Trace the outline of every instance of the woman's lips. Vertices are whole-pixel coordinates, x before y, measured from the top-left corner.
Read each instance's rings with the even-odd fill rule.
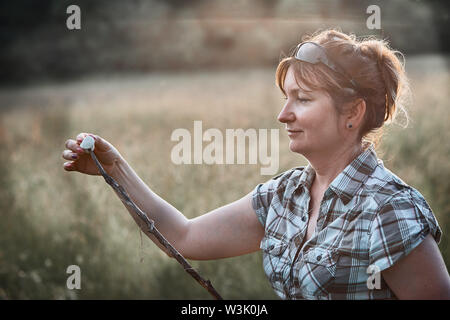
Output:
[[[298,134],[304,131],[300,130],[287,130],[288,134],[288,136],[293,136]]]

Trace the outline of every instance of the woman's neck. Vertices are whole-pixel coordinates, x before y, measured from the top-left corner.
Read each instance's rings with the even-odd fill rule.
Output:
[[[315,171],[314,186],[316,190],[321,190],[325,191],[334,179],[363,151],[362,144],[352,145],[344,148],[340,148],[331,152],[308,158],[308,160]]]

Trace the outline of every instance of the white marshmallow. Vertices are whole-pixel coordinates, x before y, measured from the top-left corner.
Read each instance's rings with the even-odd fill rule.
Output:
[[[80,147],[86,150],[92,150],[93,152],[95,144],[95,139],[94,141],[93,137],[88,135],[89,136],[86,136],[80,145]]]

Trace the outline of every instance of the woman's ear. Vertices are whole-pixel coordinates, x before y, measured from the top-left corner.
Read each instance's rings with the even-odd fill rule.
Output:
[[[346,128],[350,130],[356,130],[360,128],[363,123],[364,117],[366,110],[366,104],[364,99],[359,98],[349,103],[349,104],[346,109],[349,111],[346,114]]]

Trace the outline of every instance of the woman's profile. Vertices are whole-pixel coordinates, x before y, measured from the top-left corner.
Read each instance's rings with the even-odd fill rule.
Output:
[[[308,165],[290,169],[263,183],[258,184],[252,191],[238,200],[193,219],[188,219],[179,211],[156,194],[145,184],[113,145],[98,135],[91,134],[95,140],[95,154],[109,175],[125,188],[132,199],[153,220],[160,231],[185,258],[200,260],[226,258],[263,250],[263,267],[272,287],[281,299],[450,299],[450,278],[437,244],[441,237],[441,230],[431,209],[419,191],[407,184],[385,167],[375,152],[375,146],[381,130],[386,122],[393,121],[408,92],[408,83],[403,64],[385,41],[374,38],[360,39],[336,30],[325,30],[304,38],[291,54],[280,61],[276,71],[276,82],[286,99],[277,119],[285,125],[291,151],[304,156],[308,161]],[[76,138],[67,140],[63,154],[65,170],[98,175],[98,169],[91,158],[79,145],[89,133],[80,133]],[[134,212],[130,212],[136,222],[144,229]],[[164,248],[149,235],[160,248]]]

